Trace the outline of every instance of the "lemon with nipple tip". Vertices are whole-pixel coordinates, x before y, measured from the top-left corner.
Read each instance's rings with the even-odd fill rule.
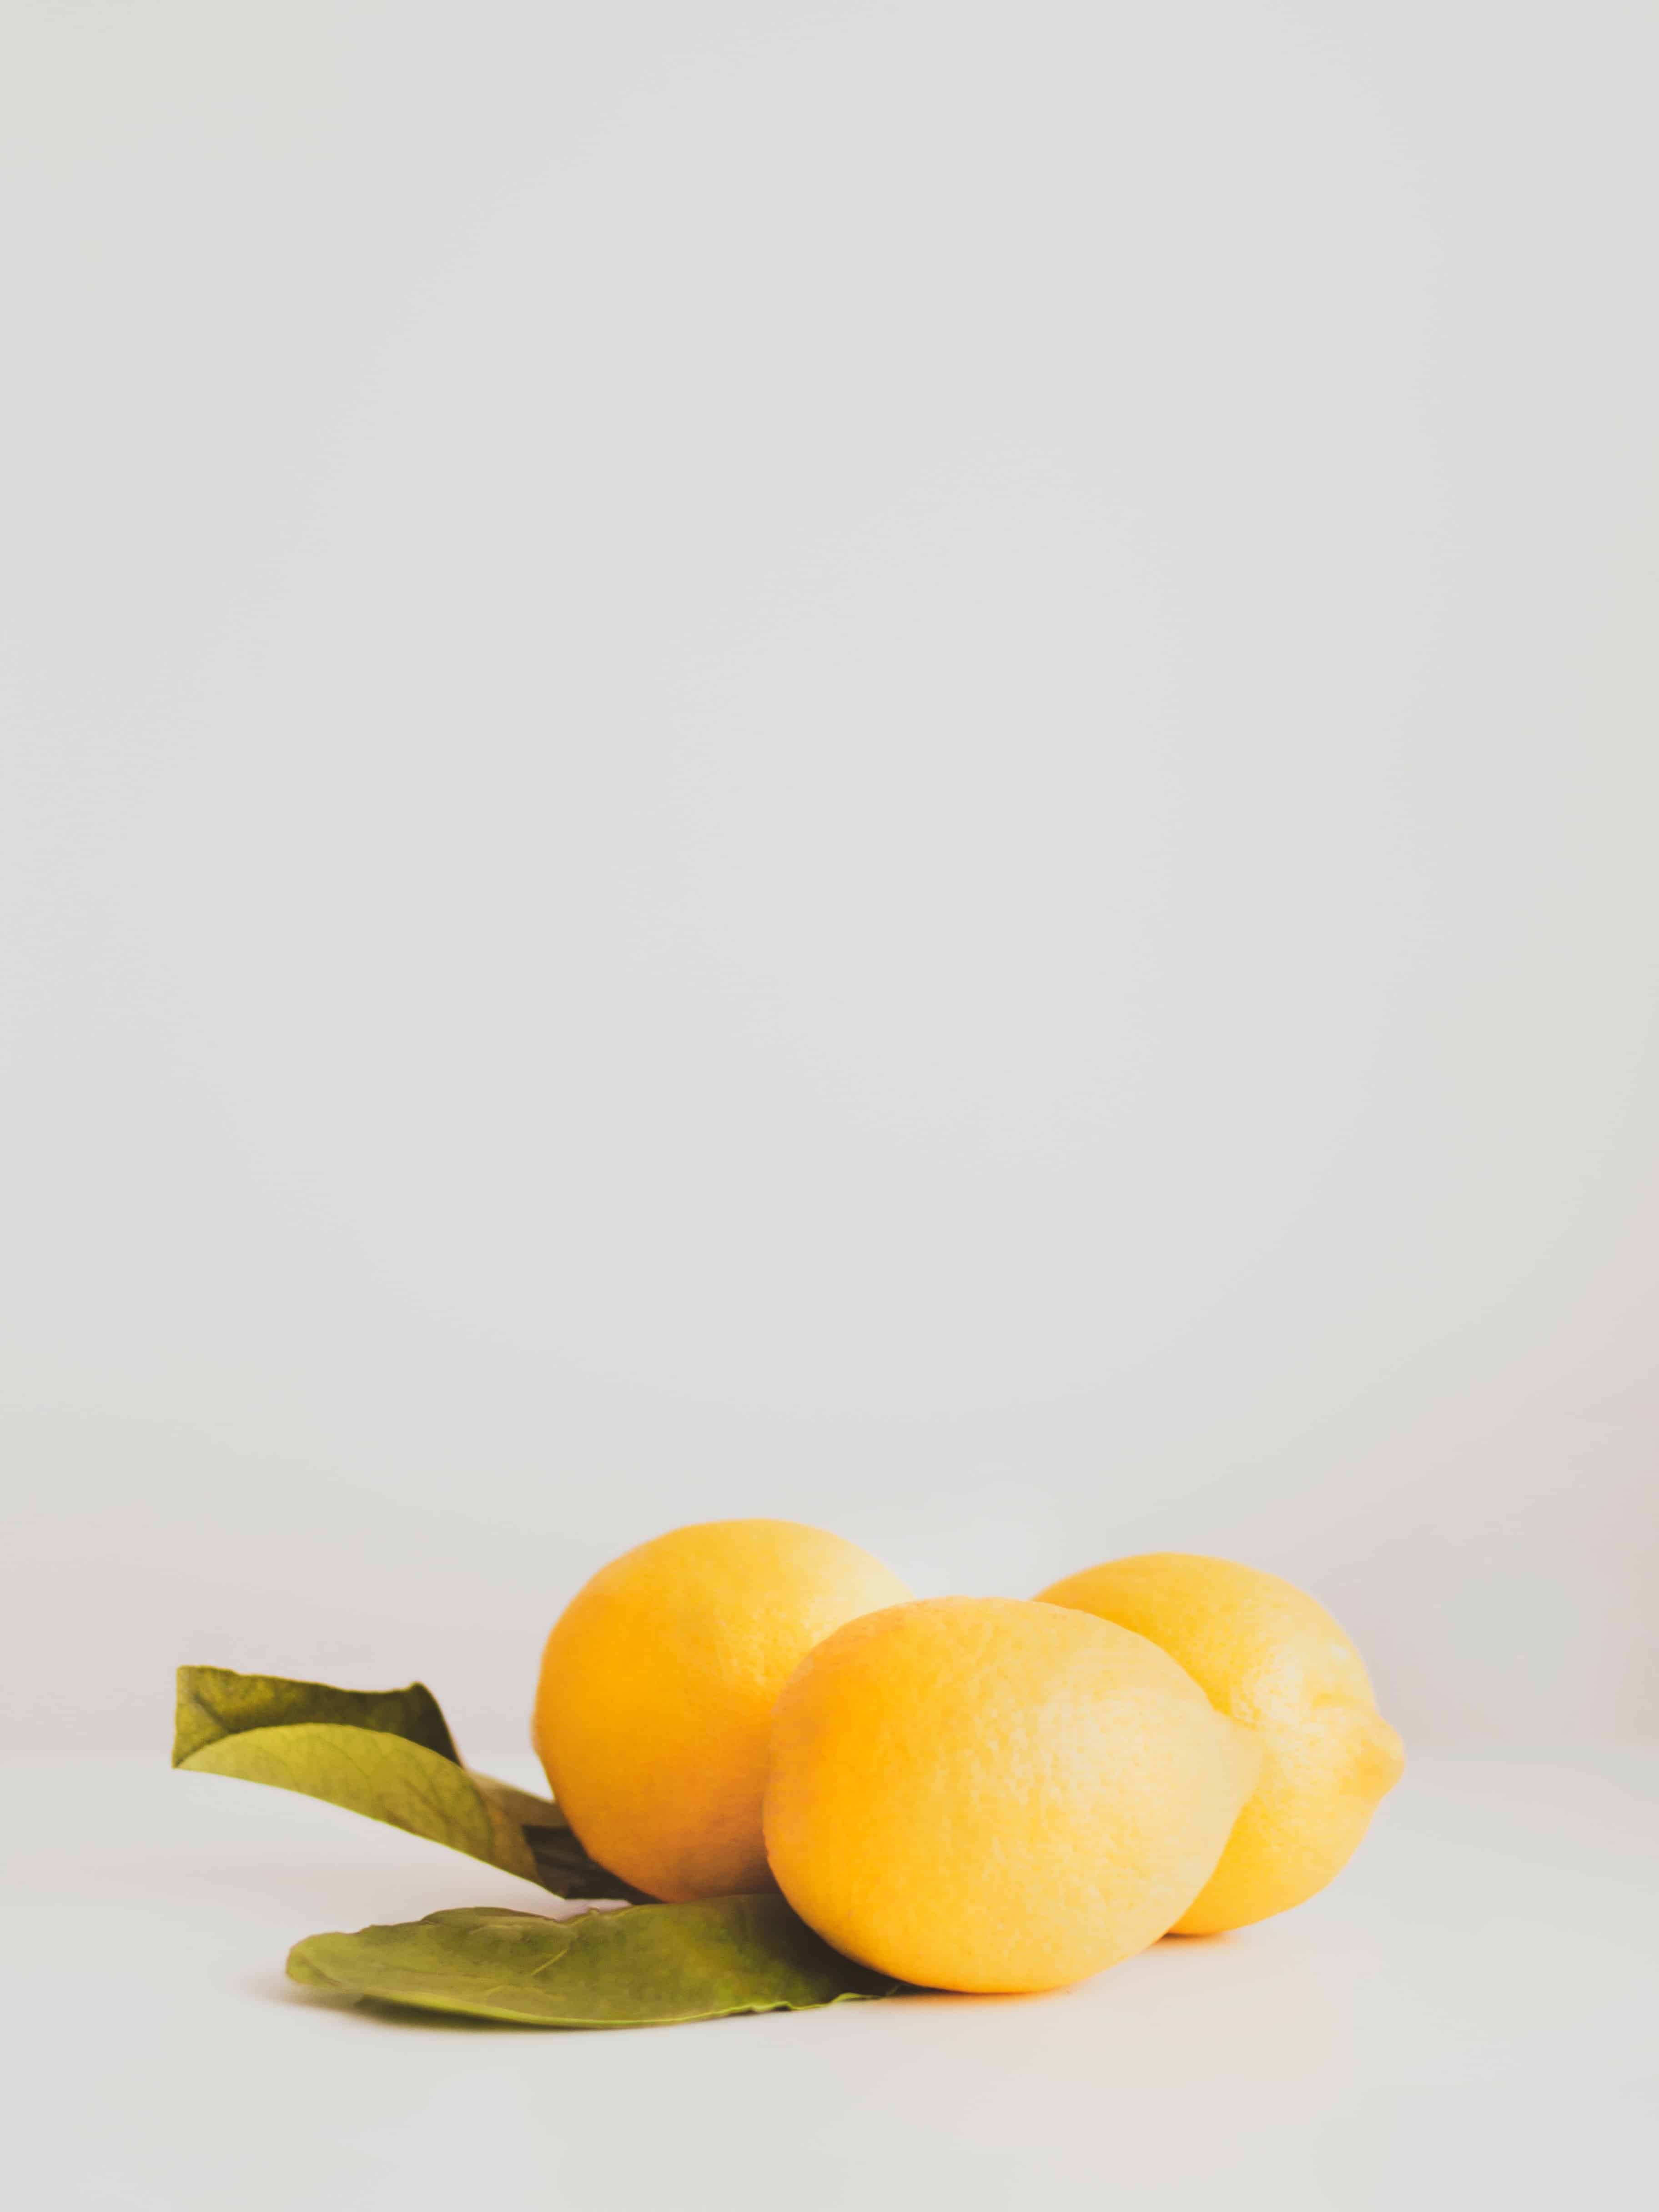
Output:
[[[1262,1570],[1216,1558],[1166,1552],[1135,1556],[1096,1566],[1054,1584],[1040,1595],[1042,1602],[1074,1608],[1145,1636],[1179,1662],[1221,1712],[1249,1727],[1262,1745],[1261,1774],[1213,1874],[1174,1926],[1176,1934],[1214,1933],[1254,1923],[1293,1907],[1325,1887],[1353,1855],[1379,1802],[1404,1771],[1404,1753],[1399,1735],[1379,1714],[1369,1676],[1353,1643],[1322,1605],[1295,1585]]]

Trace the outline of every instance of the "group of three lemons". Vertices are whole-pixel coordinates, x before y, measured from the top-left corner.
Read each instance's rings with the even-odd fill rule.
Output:
[[[953,1596],[917,1601],[883,1564],[844,1538],[787,1521],[745,1518],[684,1527],[634,1549],[595,1574],[555,1625],[544,1656],[532,1735],[555,1795],[591,1856],[650,1897],[678,1901],[778,1887],[801,1917],[834,1947],[872,1968],[924,1986],[966,1991],[1032,1991],[1077,1982],[1165,1936],[1224,1931],[1286,1911],[1324,1887],[1350,1856],[1404,1760],[1352,1643],[1320,1604],[1279,1577],[1216,1558],[1158,1553],[1106,1563],[1054,1584],[1034,1601]]]

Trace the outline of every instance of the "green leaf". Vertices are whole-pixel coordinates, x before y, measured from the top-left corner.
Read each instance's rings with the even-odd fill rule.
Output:
[[[389,1734],[420,1745],[456,1765],[460,1757],[434,1696],[422,1683],[388,1692],[349,1691],[326,1685],[206,1667],[182,1667],[178,1669],[173,1765],[186,1764],[197,1753],[225,1738],[258,1729],[301,1723],[332,1723]]]
[[[535,1863],[520,1823],[498,1810],[465,1769],[407,1739],[358,1727],[319,1723],[266,1728],[222,1739],[180,1762],[187,1771],[215,1773],[309,1795],[441,1844],[532,1880],[538,1879]]]
[[[252,1781],[307,1794],[459,1850],[572,1899],[634,1899],[641,1894],[589,1858],[555,1803],[459,1765],[450,1732],[431,1693],[419,1684],[403,1691],[366,1692],[210,1668],[180,1668],[174,1766]]]
[[[822,1942],[777,1895],[755,1893],[681,1904],[646,1904],[613,1912],[590,1912],[564,1922],[490,1907],[439,1912],[418,1922],[313,1936],[295,1946],[287,1962],[289,1977],[310,1986],[408,2007],[540,2027],[586,2027],[655,2025],[901,1994],[906,1986],[856,1965]]]

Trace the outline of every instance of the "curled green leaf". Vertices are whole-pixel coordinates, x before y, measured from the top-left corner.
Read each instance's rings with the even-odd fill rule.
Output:
[[[185,1769],[256,1782],[307,1794],[445,1845],[528,1879],[538,1880],[535,1863],[520,1825],[498,1810],[465,1769],[405,1739],[364,1729],[327,1723],[302,1723],[255,1730],[219,1741],[181,1762]]]
[[[569,2028],[659,2025],[900,1994],[906,1986],[858,1966],[823,1942],[777,1895],[756,1893],[679,1904],[648,1904],[561,1921],[491,1907],[440,1912],[414,1923],[313,1936],[295,1946],[287,1963],[289,1977],[309,1986],[403,2006],[518,2024]]]
[[[309,1795],[469,1855],[571,1899],[633,1899],[639,1893],[592,1861],[553,1802],[463,1766],[437,1702],[422,1684],[391,1692],[361,1692],[216,1668],[180,1668],[173,1764],[187,1771],[216,1773]]]
[[[351,1691],[317,1683],[206,1667],[182,1667],[178,1669],[173,1765],[182,1765],[214,1743],[254,1730],[298,1723],[336,1723],[392,1735],[415,1743],[459,1765],[459,1753],[434,1696],[422,1683],[386,1692]]]

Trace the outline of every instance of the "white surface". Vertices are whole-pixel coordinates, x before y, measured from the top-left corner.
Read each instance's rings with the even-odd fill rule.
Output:
[[[1659,1755],[1582,1746],[1420,1754],[1341,1882],[1293,1916],[1220,1942],[1168,1942],[1073,1992],[1035,2000],[922,1999],[666,2029],[580,2035],[452,2026],[319,2002],[281,1978],[286,1947],[301,1935],[471,1903],[536,1904],[531,1887],[311,1801],[132,1761],[15,1761],[4,1770],[9,2121],[5,2165],[15,2202],[33,2212],[101,2205],[178,2212],[450,2212],[472,2203],[595,2212],[903,2212],[920,2207],[1210,2212],[1221,2204],[1291,2212],[1470,2212],[1470,2207],[1645,2209],[1659,2153]]]
[[[842,1527],[931,1589],[1030,1591],[1095,1559],[1168,1544],[1250,1558],[1312,1586],[1355,1633],[1413,1739],[1659,1735],[1652,1636],[1659,1230],[1655,547],[1658,15],[1626,0],[629,0],[9,1],[0,10],[0,222],[8,226],[0,599],[0,1467],[22,1498],[0,1615],[18,1748],[138,1751],[180,1659],[369,1684],[426,1675],[469,1741],[520,1741],[538,1639],[599,1561],[678,1521],[759,1510]]]

